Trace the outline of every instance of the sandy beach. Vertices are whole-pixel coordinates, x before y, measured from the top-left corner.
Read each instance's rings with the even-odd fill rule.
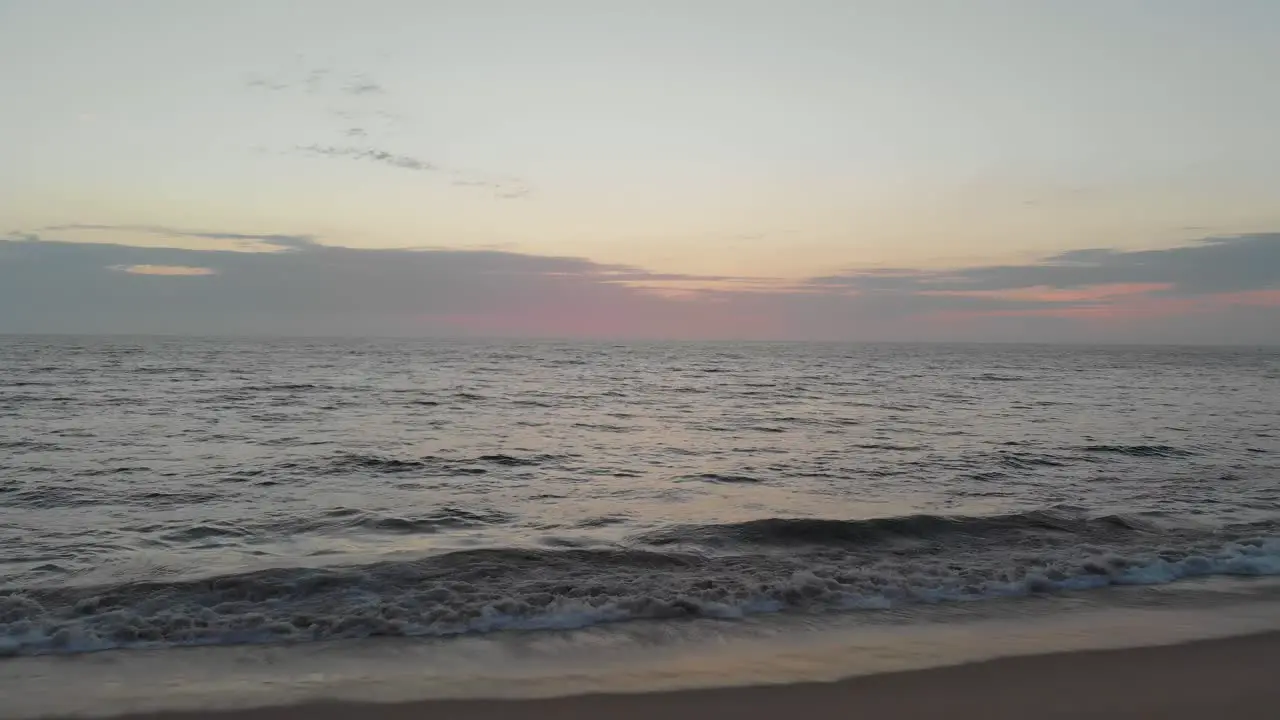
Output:
[[[1280,688],[1274,663],[1280,656],[1280,632],[1167,646],[1009,658],[936,669],[858,677],[838,682],[733,688],[630,695],[602,695],[526,700],[443,700],[389,705],[328,703],[212,713],[171,713],[130,716],[135,720],[334,720],[355,717],[384,720],[419,718],[457,718],[461,720],[609,718],[619,720],[706,718],[771,719],[795,715],[809,720],[858,717],[891,718],[1166,718],[1172,720],[1213,717],[1233,720],[1276,717],[1280,703]]]

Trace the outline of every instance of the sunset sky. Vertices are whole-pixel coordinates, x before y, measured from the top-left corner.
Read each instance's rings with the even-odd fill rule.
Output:
[[[64,332],[433,335],[718,339],[1117,341],[1263,343],[1280,337],[1280,4],[1271,0],[685,0],[388,0],[338,1],[0,0],[0,332]]]

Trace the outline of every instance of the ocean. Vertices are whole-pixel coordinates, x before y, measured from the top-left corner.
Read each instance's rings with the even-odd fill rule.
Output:
[[[1007,617],[1048,628],[1090,612],[1203,611],[1190,625],[1253,598],[1252,619],[1280,624],[1269,576],[1280,575],[1280,350],[1247,348],[513,342],[445,340],[281,340],[10,336],[0,346],[0,689],[179,667],[234,668],[246,688],[244,657],[294,658],[290,693],[323,686],[357,665],[367,686],[380,668],[425,687],[407,668],[473,668],[476,682],[498,676],[495,646],[506,662],[591,657],[590,665],[673,667],[665,648],[690,654],[742,641],[776,647],[782,638],[876,637],[891,645],[927,626],[944,633]]]

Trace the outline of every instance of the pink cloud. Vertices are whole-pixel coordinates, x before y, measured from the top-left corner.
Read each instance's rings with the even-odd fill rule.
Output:
[[[1016,302],[1072,303],[1100,301],[1133,296],[1145,295],[1152,292],[1165,291],[1173,288],[1172,283],[1116,283],[1094,285],[1072,288],[1057,288],[1046,286],[1039,286],[993,290],[954,290],[922,291],[916,294],[933,296],[1004,300]]]
[[[780,317],[764,309],[737,306],[723,298],[711,297],[699,303],[684,297],[673,297],[636,291],[636,295],[628,294],[613,298],[594,298],[592,302],[575,303],[545,302],[518,307],[496,309],[489,312],[420,315],[419,321],[426,326],[440,326],[478,336],[540,336],[570,338],[618,338],[625,337],[685,339],[765,339],[776,336],[784,324]]]
[[[203,276],[214,275],[217,271],[211,268],[194,266],[139,264],[133,265],[123,265],[111,266],[109,269],[136,275],[175,276]]]

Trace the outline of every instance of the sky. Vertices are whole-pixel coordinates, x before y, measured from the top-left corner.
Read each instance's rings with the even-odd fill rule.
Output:
[[[281,0],[0,0],[0,328],[0,332],[367,335],[682,339],[1273,343],[1280,337],[1280,131],[1280,4],[1270,0],[645,0],[386,0],[285,2]]]

